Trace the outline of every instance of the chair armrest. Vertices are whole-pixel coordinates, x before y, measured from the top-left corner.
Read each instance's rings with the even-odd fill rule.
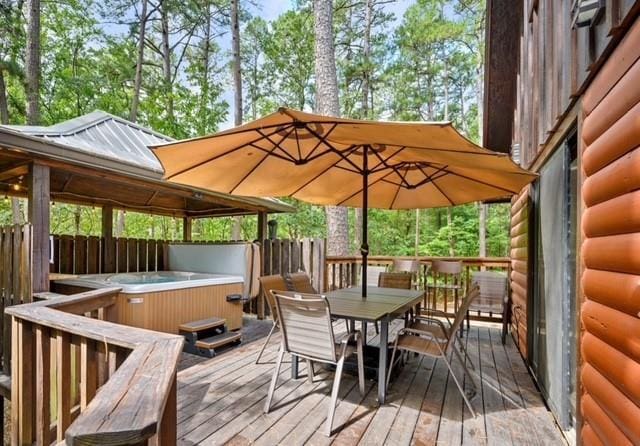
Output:
[[[427,332],[421,330],[409,328],[403,328],[398,332],[398,336],[402,334],[410,334],[417,335],[423,337],[429,338],[429,340],[434,341],[438,341],[439,339],[438,337],[433,335],[433,333]]]
[[[438,325],[446,332],[447,329],[442,321],[438,319],[422,316],[416,316],[415,319],[418,320],[425,321],[437,324]],[[448,321],[450,326],[452,325],[448,319],[446,320]]]
[[[426,313],[426,315],[421,314],[416,316],[416,318],[427,317],[425,318],[433,319],[434,316],[438,315],[446,319],[450,327],[452,325],[451,321],[449,318],[448,314],[441,310],[433,309],[428,309],[426,310],[422,310],[421,313]]]

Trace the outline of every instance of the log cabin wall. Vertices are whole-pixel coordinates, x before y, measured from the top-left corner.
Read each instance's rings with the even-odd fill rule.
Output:
[[[527,316],[529,275],[529,218],[531,205],[530,194],[530,187],[526,187],[520,194],[513,199],[511,211],[511,248],[510,252],[511,262],[511,282],[510,286],[511,292],[511,330],[515,341],[523,357],[527,357]]]
[[[582,220],[583,241],[582,250],[584,269],[582,277],[583,301],[581,308],[582,332],[581,340],[582,362],[581,371],[582,393],[581,404],[583,423],[581,434],[583,444],[640,444],[640,161],[640,20],[638,20],[604,66],[586,92],[582,102],[583,121],[581,139],[583,158],[582,167],[584,178],[582,196],[585,208]]]

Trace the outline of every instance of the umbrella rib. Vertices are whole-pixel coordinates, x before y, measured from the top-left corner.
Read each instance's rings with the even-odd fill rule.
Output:
[[[362,173],[362,171],[359,167],[348,158],[344,156],[343,152],[337,149],[330,143],[326,141],[325,137],[320,135],[314,130],[310,128],[305,123],[305,128],[314,136],[320,140],[332,151],[337,154],[343,159],[350,164],[357,170]],[[307,161],[309,161],[323,155],[328,152],[324,152],[312,157],[308,158]],[[358,145],[354,145],[354,147],[358,147]]]
[[[292,196],[296,194],[306,187],[311,183],[319,178],[331,169],[331,168],[335,167],[344,169],[350,172],[354,172],[336,165],[341,161],[343,160],[339,160],[334,163],[330,165],[306,182],[293,192],[293,193],[289,195]],[[353,146],[349,149],[353,149],[357,146]],[[358,173],[360,172],[355,172]]]
[[[378,157],[378,158],[381,162],[372,169],[371,168],[370,173],[373,173],[385,170],[386,169],[393,168],[393,166],[389,165],[387,162],[393,157],[397,155],[405,149],[406,149],[406,146],[401,146],[398,150],[384,159],[376,152],[373,153]],[[379,167],[379,166],[384,166],[380,168]]]
[[[265,135],[259,130],[257,130],[259,134],[263,135],[265,139],[274,145],[274,149],[270,150],[268,154],[272,154],[276,148],[283,152],[285,156],[289,158],[292,162],[296,162],[296,158],[287,151],[280,146],[283,141],[290,136],[292,132],[290,131],[283,136],[280,141],[276,142],[271,139],[270,136]],[[296,129],[296,136],[297,134],[297,129],[293,125],[292,129]]]
[[[223,153],[207,159],[190,166],[175,173],[167,177],[166,179],[169,180],[190,170],[195,169],[203,165],[235,152],[241,149],[247,145],[252,145],[265,138],[262,136],[260,137],[248,142],[227,151]],[[280,128],[270,134],[275,134],[281,131],[287,127],[280,126]],[[251,129],[251,131],[256,131],[260,129]],[[261,133],[258,131],[259,135]]]
[[[451,206],[455,206],[455,204],[443,190],[436,184],[435,180],[432,180],[431,182],[436,188],[447,200],[450,204]]]
[[[272,153],[280,146],[275,145],[272,149],[266,153],[264,157],[249,170],[240,180],[228,193],[232,193],[251,175],[266,159],[271,156],[277,156]],[[292,133],[293,129],[286,134],[282,136],[281,142],[286,138]]]
[[[338,203],[337,206],[341,206],[342,205],[347,201],[359,194],[363,192],[363,188],[360,188],[360,189],[350,195]],[[387,181],[385,180],[386,176],[391,175],[391,171],[380,178],[369,184],[369,188],[370,187],[380,182]]]
[[[322,143],[326,144],[325,140],[333,131],[337,126],[337,123],[333,123],[333,125],[326,133],[321,140],[319,140],[310,152],[305,158],[308,162],[309,158],[314,159],[312,156],[314,153]]]
[[[498,189],[507,192],[511,194],[516,194],[520,191],[514,191],[498,186],[470,177],[454,172],[450,170],[447,170],[447,173],[472,181],[476,182],[483,185],[496,189]]]
[[[407,166],[405,169],[405,176],[401,176],[394,168],[394,171],[399,175],[401,179],[401,183],[399,184],[395,194],[391,202],[389,209],[392,209],[394,204],[401,189],[403,181],[406,185],[407,184],[405,178],[408,172],[409,168]]]

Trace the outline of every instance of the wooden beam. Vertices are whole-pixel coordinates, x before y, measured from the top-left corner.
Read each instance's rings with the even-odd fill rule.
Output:
[[[192,240],[192,218],[190,217],[183,217],[183,241],[188,242]]]
[[[33,292],[43,292],[49,290],[49,245],[50,223],[50,170],[48,166],[36,163],[32,163],[29,168],[28,183],[28,200],[29,220],[33,228],[32,247],[33,245],[33,271],[32,276],[33,288]]]
[[[29,172],[29,162],[16,162],[18,163],[13,163],[5,167],[0,170],[0,181],[4,181],[24,175],[27,175]]]
[[[114,272],[115,268],[115,246],[113,242],[113,207],[106,205],[102,207],[102,236],[104,241],[103,250],[103,272]]]
[[[257,240],[261,242],[267,238],[268,230],[267,224],[268,220],[268,213],[264,212],[259,212],[257,215]]]

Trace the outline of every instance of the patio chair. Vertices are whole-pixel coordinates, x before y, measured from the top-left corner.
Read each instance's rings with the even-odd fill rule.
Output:
[[[400,259],[394,258],[391,271],[401,273],[410,273],[412,277],[415,288],[418,289],[419,285],[420,271],[420,262],[415,259]]]
[[[369,287],[373,287],[378,286],[380,274],[386,272],[387,268],[386,266],[368,265],[367,268],[367,272],[366,285]]]
[[[405,272],[383,272],[379,274],[377,286],[385,288],[408,289],[412,289],[412,274]],[[377,322],[374,323],[376,334],[379,334],[379,327]]]
[[[338,342],[336,342],[332,326],[329,303],[325,297],[321,295],[275,292],[274,296],[282,333],[282,341],[264,409],[265,413],[269,413],[284,353],[289,353],[308,360],[309,378],[313,381],[313,362],[320,362],[336,365],[336,370],[332,388],[330,405],[325,430],[327,437],[332,434],[333,421],[342,373],[345,359],[354,353],[354,347],[347,342],[352,339],[356,341],[356,349],[360,392],[363,396],[365,389],[364,384],[363,343],[360,331],[354,331],[349,333]]]
[[[443,359],[454,381],[473,417],[475,418],[475,413],[466,394],[454,372],[448,357],[451,350],[461,363],[464,371],[473,387],[471,398],[477,393],[477,386],[472,376],[455,346],[457,338],[455,334],[464,321],[468,309],[471,304],[480,294],[478,286],[474,285],[463,300],[452,324],[448,329],[440,322],[440,330],[429,329],[425,330],[410,327],[401,329],[396,338],[391,357],[391,363],[387,377],[387,387],[393,368],[396,363],[395,358],[398,350],[415,353],[436,358],[436,360]]]
[[[287,289],[289,290],[307,294],[317,294],[317,290],[312,286],[311,279],[307,273],[303,271],[300,272],[292,273],[285,275],[285,280],[288,286]]]
[[[463,269],[462,262],[458,261],[451,261],[433,260],[431,267],[431,275],[433,279],[433,284],[428,284],[426,296],[428,300],[429,290],[433,291],[433,299],[432,306],[425,305],[426,308],[437,309],[437,297],[438,291],[443,291],[445,302],[445,312],[446,310],[446,302],[448,301],[449,293],[453,291],[454,297],[454,311],[457,312],[459,293],[462,289],[462,273]]]
[[[502,344],[506,343],[507,321],[508,287],[508,283],[506,274],[493,271],[480,271],[472,273],[471,282],[479,285],[480,295],[471,305],[467,316],[467,328],[469,328],[470,322],[469,312],[475,311],[502,315],[502,332],[501,336]]]
[[[271,275],[267,276],[263,276],[258,279],[261,285],[261,292],[268,306],[272,318],[273,324],[265,341],[259,353],[255,363],[258,364],[264,351],[270,340],[272,335],[279,324],[278,317],[275,305],[275,300],[271,291],[274,290],[282,291],[287,290],[287,285],[284,279],[281,275]]]

